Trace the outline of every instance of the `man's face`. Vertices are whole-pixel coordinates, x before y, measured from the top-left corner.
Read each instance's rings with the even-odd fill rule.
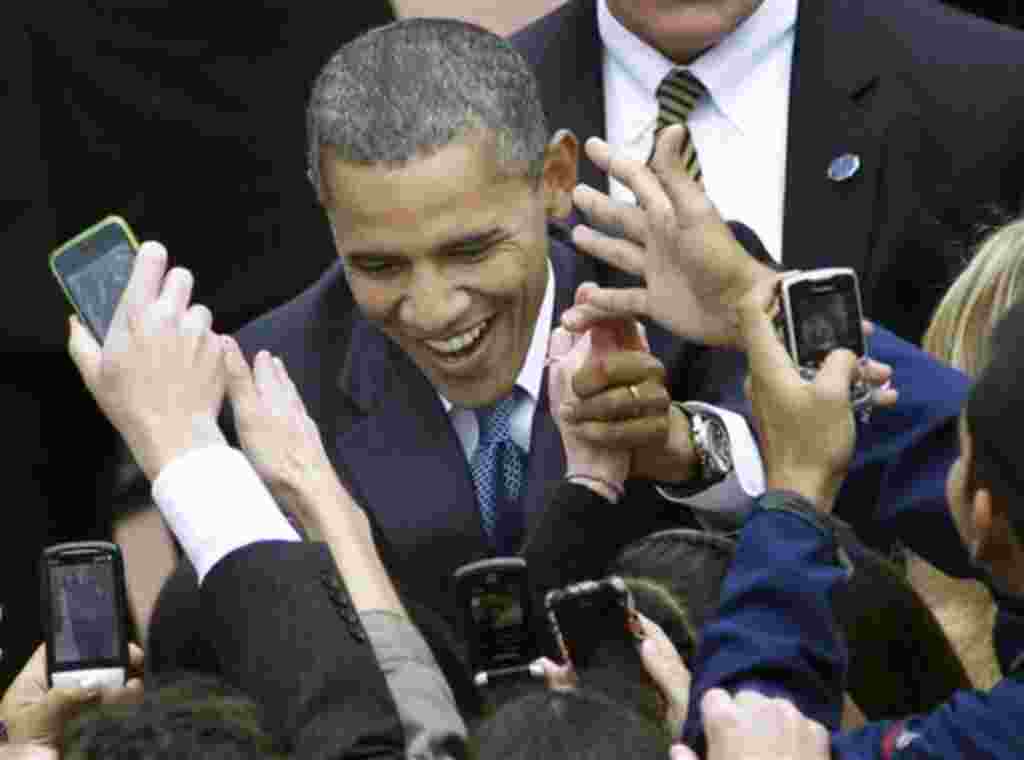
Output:
[[[608,0],[609,10],[625,27],[677,64],[687,63],[704,51],[720,42],[759,7],[764,0]]]
[[[345,163],[324,154],[324,200],[350,287],[365,316],[401,347],[441,394],[457,406],[474,407],[494,402],[510,392],[528,351],[547,282],[547,210],[544,181],[538,188],[524,177],[510,178],[498,174],[493,147],[485,141],[465,139],[399,168]]]

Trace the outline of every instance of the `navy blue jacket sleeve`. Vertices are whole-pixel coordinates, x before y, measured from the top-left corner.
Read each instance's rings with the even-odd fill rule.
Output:
[[[926,352],[878,326],[869,343],[870,356],[893,367],[893,383],[901,395],[892,408],[876,409],[869,424],[859,426],[855,454],[836,504],[835,514],[850,524],[863,542],[883,552],[896,539],[948,574],[965,578],[975,574],[949,514],[945,496],[946,475],[958,453],[956,422],[969,390],[969,380],[964,374],[937,361]],[[865,505],[875,505],[874,510],[865,510]]]
[[[810,516],[786,510],[770,510],[757,506],[741,532],[734,563],[723,585],[717,617],[704,628],[694,665],[689,714],[684,730],[684,741],[696,748],[704,745],[698,705],[706,690],[717,687],[732,691],[749,689],[791,700],[808,716],[830,727],[838,727],[848,654],[833,618],[830,600],[832,590],[847,578],[846,568],[839,562],[837,548],[830,531]]]

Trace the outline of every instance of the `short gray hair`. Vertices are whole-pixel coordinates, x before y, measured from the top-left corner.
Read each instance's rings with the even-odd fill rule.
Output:
[[[510,176],[524,176],[538,182],[542,172],[548,131],[535,78],[528,64],[505,39],[477,26],[452,19],[414,18],[374,29],[340,48],[320,72],[314,84],[307,111],[308,163],[311,180],[319,192],[321,151],[330,146],[339,160],[361,164],[380,164],[398,167],[432,154],[463,137],[478,136],[493,143],[499,171]]]

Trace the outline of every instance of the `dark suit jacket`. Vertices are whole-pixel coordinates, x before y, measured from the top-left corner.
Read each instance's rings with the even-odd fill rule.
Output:
[[[272,732],[293,746],[297,758],[404,758],[405,742],[397,710],[363,627],[337,574],[331,556],[324,545],[275,541],[252,544],[233,552],[216,564],[202,583],[199,600],[205,629],[224,677],[263,705]]]
[[[414,596],[442,610],[455,598],[450,585],[451,573],[460,565],[489,555],[466,457],[435,389],[398,347],[361,316],[351,297],[339,262],[302,296],[245,327],[237,337],[247,356],[265,348],[283,359],[313,418],[319,423],[329,456],[355,498],[371,515],[383,556],[393,575]],[[523,496],[527,536],[534,532],[546,501],[546,485],[561,479],[566,469],[561,439],[549,413],[545,382],[534,417],[526,489]],[[733,374],[734,358],[707,359],[708,351],[673,341],[662,330],[650,329],[649,336],[669,365],[678,364],[674,394],[678,397],[718,400],[717,377]],[[555,232],[550,251],[556,279],[555,318],[571,303],[577,284],[595,277],[593,262],[562,243]],[[677,507],[664,503],[666,511],[678,515]]]
[[[1024,33],[951,10],[932,0],[800,0],[791,86],[782,257],[787,267],[852,266],[860,276],[866,314],[916,343],[935,304],[963,262],[964,250],[949,244],[965,238],[987,205],[995,203],[1011,213],[1020,209],[1024,181],[1024,95],[1018,79],[1024,59]],[[605,134],[601,49],[594,0],[572,0],[513,36],[513,42],[536,69],[551,129],[569,127],[581,138]],[[859,154],[863,169],[846,183],[830,182],[825,172],[833,158],[847,152]],[[586,160],[581,167],[581,181],[604,190],[607,179]]]

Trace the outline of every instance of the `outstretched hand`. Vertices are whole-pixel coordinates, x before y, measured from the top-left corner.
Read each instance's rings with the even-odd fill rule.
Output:
[[[281,359],[263,350],[256,354],[251,370],[237,343],[226,336],[223,340],[228,379],[228,393],[241,446],[255,469],[271,491],[281,507],[298,519],[307,535],[312,538],[320,535],[322,515],[317,511],[322,505],[338,506],[337,497],[348,497],[338,479],[324,447],[319,428],[310,416],[300,395]],[[331,499],[314,498],[314,494],[329,494]]]
[[[578,225],[573,231],[573,242],[582,250],[621,270],[641,277],[645,284],[636,288],[603,288],[589,284],[584,291],[583,303],[564,313],[563,322],[570,330],[585,330],[605,313],[650,317],[683,338],[711,345],[738,346],[735,308],[741,298],[758,282],[772,276],[772,271],[752,258],[736,240],[707,196],[687,175],[680,150],[684,132],[678,125],[661,130],[651,166],[615,154],[605,141],[593,137],[585,143],[586,154],[600,168],[629,188],[636,196],[639,206],[619,202],[592,188],[580,185],[573,193],[574,203],[583,211],[591,225]]]
[[[220,338],[211,330],[212,316],[206,306],[190,304],[194,279],[188,270],[176,267],[167,272],[167,252],[161,244],[149,241],[140,247],[127,287],[115,311],[106,339],[102,347],[76,318],[72,318],[68,349],[89,391],[124,440],[147,477],[152,481],[169,462],[193,448],[225,442],[216,420],[224,397],[225,381]]]

